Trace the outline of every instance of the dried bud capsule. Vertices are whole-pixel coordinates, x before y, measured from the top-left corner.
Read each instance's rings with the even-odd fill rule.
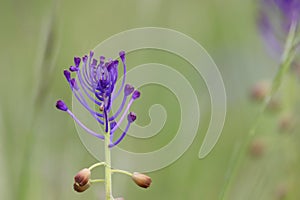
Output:
[[[150,185],[152,181],[150,177],[144,174],[138,173],[139,172],[134,172],[132,176],[133,181],[139,186],[144,188],[148,188]]]
[[[75,183],[74,183],[73,187],[75,191],[80,192],[82,192],[89,188],[90,184],[89,179],[90,181],[91,171],[89,169],[85,168],[83,169],[77,173],[75,177],[74,178]]]

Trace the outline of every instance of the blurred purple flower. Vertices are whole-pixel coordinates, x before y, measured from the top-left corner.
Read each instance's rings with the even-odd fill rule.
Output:
[[[280,55],[283,51],[285,40],[290,29],[292,24],[298,25],[300,20],[300,0],[261,0],[261,7],[259,15],[258,22],[259,28],[264,39],[267,44],[276,55]]]
[[[126,74],[125,51],[120,51],[119,55],[123,65],[123,70],[124,72],[121,86],[116,92],[116,84],[118,77],[118,67],[119,61],[110,59],[106,61],[104,56],[100,56],[99,61],[93,58],[94,52],[91,51],[89,56],[86,55],[81,58],[77,57],[74,58],[74,65],[70,66],[69,70],[64,70],[64,75],[74,95],[84,108],[89,111],[92,116],[102,125],[105,125],[105,132],[108,132],[110,127],[110,134],[111,141],[109,147],[112,147],[120,143],[126,134],[129,128],[131,123],[135,121],[136,115],[131,112],[127,114],[134,100],[140,97],[140,92],[134,89],[134,87],[128,84],[125,85]],[[104,139],[103,134],[99,134],[91,130],[82,123],[79,120],[68,108],[62,100],[57,100],[56,106],[59,110],[67,112],[82,128],[90,134],[100,139]],[[111,114],[111,107],[113,102],[120,94],[123,90],[124,93],[122,102],[116,113]],[[118,129],[125,118],[127,116],[127,125],[122,135],[114,141],[114,132]],[[98,106],[100,112],[94,110],[88,105],[88,100],[91,101]],[[128,96],[132,94],[128,104],[125,106]],[[118,122],[114,121],[124,111]],[[72,72],[76,78],[70,77]],[[82,67],[79,67],[81,63]]]

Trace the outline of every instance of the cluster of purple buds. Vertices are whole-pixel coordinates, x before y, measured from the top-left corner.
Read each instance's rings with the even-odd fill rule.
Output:
[[[277,53],[281,54],[283,50],[286,37],[292,26],[298,27],[300,20],[300,0],[261,0],[261,6],[259,18],[258,22],[260,30],[266,42],[271,49]]]
[[[100,56],[99,61],[93,58],[95,52],[91,51],[89,56],[86,55],[81,58],[77,57],[74,57],[74,65],[69,68],[69,70],[64,70],[64,75],[75,97],[80,103],[100,124],[105,126],[105,132],[110,132],[110,142],[109,147],[112,147],[120,143],[125,136],[130,126],[130,124],[136,120],[136,115],[132,112],[128,112],[133,102],[140,97],[140,92],[130,85],[125,83],[126,75],[125,52],[121,51],[119,55],[123,65],[123,72],[124,72],[121,86],[117,91],[116,84],[118,77],[118,69],[119,61],[110,59],[106,60],[104,56]],[[88,133],[103,140],[105,135],[94,132],[87,127],[73,114],[62,100],[58,100],[55,107],[63,111],[67,112],[75,121],[79,125]],[[116,98],[124,91],[122,103],[116,112],[112,114],[112,104]],[[127,125],[122,135],[116,139],[114,137],[114,133],[119,127],[126,117],[127,114]],[[95,111],[89,106],[88,101],[91,101],[99,107],[99,111]],[[126,103],[129,96],[131,97],[126,107]],[[75,74],[73,79],[71,74]],[[115,120],[119,118],[118,122]]]

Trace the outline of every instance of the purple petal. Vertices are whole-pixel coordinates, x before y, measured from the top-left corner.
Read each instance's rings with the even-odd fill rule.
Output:
[[[71,77],[71,73],[67,70],[64,70],[64,75],[67,81],[70,82]]]
[[[81,59],[78,57],[74,57],[74,62],[76,67],[80,67],[79,66]]]
[[[61,100],[58,100],[56,103],[56,108],[63,111],[67,111],[68,109],[68,108],[65,103]]]
[[[134,99],[134,100],[140,97],[140,92],[137,90],[135,90],[132,95],[132,99]]]
[[[134,112],[130,112],[127,116],[128,122],[131,123],[135,121],[136,119],[136,114]]]

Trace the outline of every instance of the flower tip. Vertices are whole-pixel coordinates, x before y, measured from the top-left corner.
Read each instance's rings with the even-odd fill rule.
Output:
[[[76,67],[78,67],[80,63],[81,59],[80,57],[74,57],[74,62]]]
[[[92,58],[94,54],[94,51],[91,50],[90,53],[90,58]]]
[[[78,86],[75,78],[72,78],[70,81],[71,85],[73,89],[77,90],[80,88]]]
[[[121,51],[120,50],[119,55],[122,60],[122,62],[125,58],[125,51]]]
[[[70,66],[69,70],[72,72],[80,70],[79,69],[79,68],[75,66]]]
[[[131,94],[134,90],[134,87],[132,85],[128,84],[126,84],[124,88],[124,92],[125,96],[127,96]]]
[[[88,56],[86,55],[85,54],[82,58],[83,63],[86,63],[87,62]]]
[[[143,188],[147,188],[151,185],[152,181],[150,177],[144,174],[138,173],[139,172],[134,172],[132,176],[133,181],[139,186]]]
[[[135,90],[132,95],[132,97],[134,100],[139,98],[140,96],[140,92],[137,90]]]
[[[127,116],[128,121],[131,123],[135,121],[136,119],[137,118],[135,113],[134,112],[130,112]]]
[[[64,75],[67,81],[69,82],[71,78],[71,74],[69,70],[64,70]]]
[[[63,111],[67,111],[68,109],[68,108],[65,103],[61,100],[58,100],[56,103],[56,108]]]

